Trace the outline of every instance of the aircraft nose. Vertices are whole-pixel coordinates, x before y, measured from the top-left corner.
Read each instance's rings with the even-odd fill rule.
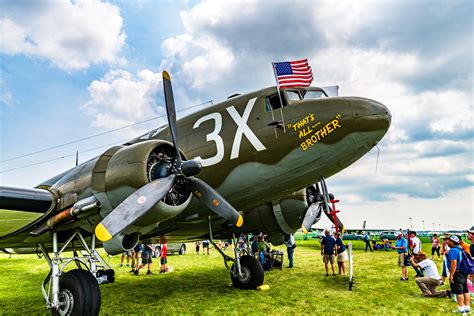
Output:
[[[391,123],[391,114],[388,108],[383,104],[379,102],[369,99],[363,98],[353,98],[351,101],[352,114],[354,119],[358,119],[359,123],[359,129],[364,131],[376,129],[382,129],[387,131]]]

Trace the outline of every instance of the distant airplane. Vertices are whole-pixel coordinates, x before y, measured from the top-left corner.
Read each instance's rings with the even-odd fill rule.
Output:
[[[51,269],[42,286],[42,290],[47,306],[54,314],[95,315],[99,314],[101,298],[98,282],[113,281],[113,272],[95,250],[102,245],[109,254],[117,254],[133,248],[141,240],[152,242],[187,242],[206,239],[226,239],[242,234],[264,232],[275,245],[281,244],[302,225],[308,230],[324,213],[330,212],[329,195],[324,180],[346,168],[371,150],[385,135],[391,123],[391,113],[382,103],[359,97],[329,97],[323,89],[315,87],[281,90],[280,96],[275,86],[242,95],[234,95],[227,100],[176,121],[176,116],[170,75],[163,71],[164,90],[169,123],[120,146],[114,146],[99,156],[43,182],[34,189],[0,187],[0,219],[13,218],[12,222],[0,220],[0,248],[7,252],[26,253],[42,252]],[[240,254],[236,248],[233,258],[221,252],[235,288],[251,289],[262,285],[264,278],[262,266],[254,257]],[[73,261],[82,268],[64,272],[65,266]],[[65,250],[75,250],[67,259]],[[336,225],[343,230],[342,223],[338,219]]]

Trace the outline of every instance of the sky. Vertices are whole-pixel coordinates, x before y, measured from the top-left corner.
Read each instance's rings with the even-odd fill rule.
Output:
[[[275,84],[270,62],[308,58],[315,77],[313,86],[340,85],[340,95],[371,98],[385,104],[392,112],[392,126],[379,145],[379,159],[376,148],[353,165],[327,180],[329,188],[339,200],[340,217],[348,228],[360,228],[365,219],[368,228],[382,228],[445,229],[465,229],[474,225],[473,118],[473,60],[474,16],[472,1],[183,1],[134,1],[0,0],[0,185],[31,187],[75,165],[75,152],[79,150],[79,161],[84,161],[100,154],[113,144],[123,142],[165,123],[161,71],[167,69],[171,74],[179,117],[223,100],[234,92],[250,92]],[[146,120],[147,122],[114,131],[119,128]],[[330,226],[325,218],[317,226]]]

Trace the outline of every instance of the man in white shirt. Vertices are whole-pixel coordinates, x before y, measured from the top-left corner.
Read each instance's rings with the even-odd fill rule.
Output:
[[[451,297],[451,293],[450,290],[437,291],[436,289],[440,284],[441,278],[438,272],[436,264],[432,260],[428,259],[426,255],[422,252],[418,252],[418,253],[410,258],[413,267],[419,268],[423,268],[425,272],[425,277],[419,277],[415,279],[418,286],[422,292],[425,297]]]
[[[414,256],[419,253],[422,249],[422,247],[420,239],[416,236],[416,232],[415,231],[411,231],[410,233],[409,231],[409,244],[411,251],[411,255]],[[423,270],[414,266],[413,267],[416,273],[416,277],[423,277]]]

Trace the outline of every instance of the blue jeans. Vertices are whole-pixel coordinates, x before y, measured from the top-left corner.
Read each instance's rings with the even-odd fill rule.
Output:
[[[292,268],[293,268],[294,264],[293,259],[294,248],[292,247],[287,247],[287,251],[289,262],[289,267]]]

